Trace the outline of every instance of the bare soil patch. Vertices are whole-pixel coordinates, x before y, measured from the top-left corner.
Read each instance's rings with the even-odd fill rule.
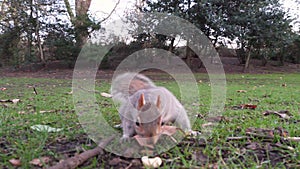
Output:
[[[0,77],[18,77],[39,78],[43,78],[66,79],[71,79],[73,75],[73,69],[69,68],[68,65],[61,62],[55,61],[47,64],[43,66],[37,65],[28,65],[18,69],[12,68],[0,68]],[[225,73],[236,74],[244,73],[257,74],[281,73],[300,73],[300,64],[285,63],[285,66],[276,66],[277,62],[275,61],[270,61],[266,66],[262,66],[260,61],[255,59],[251,60],[250,67],[244,72],[244,65],[240,64],[237,58],[229,57],[222,57],[221,59],[224,69]],[[115,71],[107,69],[105,70],[98,70],[97,74],[97,78],[102,79],[110,79]],[[206,73],[205,67],[201,67],[196,71],[202,73]]]

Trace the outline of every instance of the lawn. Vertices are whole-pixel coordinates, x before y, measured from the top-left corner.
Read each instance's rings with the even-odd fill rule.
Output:
[[[187,110],[197,115],[192,117],[195,121],[192,129],[202,132],[208,127],[213,127],[209,136],[204,138],[200,136],[188,136],[171,149],[158,155],[163,161],[162,168],[219,168],[300,168],[300,74],[263,74],[255,75],[245,74],[227,75],[227,91],[225,107],[223,112],[216,116],[207,118],[211,101],[210,84],[208,77],[203,74],[196,74],[200,96],[200,100],[182,101]],[[79,122],[78,117],[75,111],[71,92],[72,80],[21,78],[0,78],[0,168],[17,168],[14,166],[20,165],[19,168],[46,168],[75,155],[97,146],[87,135]],[[142,165],[139,159],[119,157],[109,152],[90,159],[80,167],[85,168],[117,168],[131,166],[139,169]],[[109,124],[113,126],[120,123],[119,117],[111,98],[102,97],[99,92],[109,92],[110,84],[108,79],[98,79],[96,83],[96,94],[97,102]],[[152,75],[158,84],[167,88],[179,97],[180,95],[177,84],[171,81],[156,75]],[[55,131],[40,130],[36,129],[37,125],[44,125],[51,128]],[[13,160],[20,160],[21,164],[12,164]],[[268,109],[272,114],[264,114]]]

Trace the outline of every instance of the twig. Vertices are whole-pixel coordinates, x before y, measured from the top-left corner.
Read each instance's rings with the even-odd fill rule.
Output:
[[[134,164],[131,163],[124,169],[128,169]]]
[[[227,137],[227,141],[229,141],[242,140],[249,139],[250,137],[245,136],[242,136],[238,137]]]
[[[86,151],[78,155],[76,155],[73,157],[67,159],[59,163],[54,166],[53,166],[48,169],[72,169],[76,168],[80,165],[82,164],[89,159],[97,155],[102,155],[104,152],[103,148],[115,138],[114,134],[113,136],[110,137],[106,139],[101,141],[96,148]]]
[[[33,89],[35,93],[35,95],[38,95],[37,91],[35,87],[33,87]]]
[[[108,16],[101,20],[99,23],[101,23],[108,19],[113,13],[116,9],[120,2],[120,0],[118,0],[118,1],[115,5],[113,9]]]
[[[293,141],[296,142],[300,142],[300,137],[282,137],[283,140]]]
[[[271,136],[263,135],[251,132],[246,132],[246,135],[252,136],[264,139],[274,139],[274,136]]]

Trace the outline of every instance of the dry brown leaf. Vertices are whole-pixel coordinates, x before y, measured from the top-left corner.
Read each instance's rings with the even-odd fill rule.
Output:
[[[266,110],[268,111],[263,112],[264,117],[265,116],[273,114],[278,116],[283,119],[290,119],[291,118],[290,115],[291,115],[289,111],[286,110],[282,110],[278,112],[276,111],[272,111]]]
[[[173,141],[176,142],[178,142],[171,136],[174,134],[179,130],[180,130],[182,129],[178,128],[175,126],[173,126],[165,125],[161,127],[161,129],[160,133],[156,136],[153,137],[160,137],[161,135],[165,135],[170,136]],[[152,138],[151,137],[147,138],[149,137],[142,137],[138,135],[137,135],[133,137],[138,142],[140,146],[143,146],[153,149],[154,147],[152,140]]]
[[[117,158],[113,158],[113,159],[109,161],[109,165],[115,166],[122,162],[122,158],[121,160],[118,156]]]
[[[235,110],[244,109],[252,109],[253,110],[257,108],[257,105],[249,104],[243,104],[238,106],[234,106],[231,108]]]
[[[147,147],[153,149],[154,147],[154,145],[150,143],[149,143],[151,138],[143,137],[142,137],[138,135],[134,136],[134,137],[141,147],[142,146]]]
[[[22,165],[20,160],[18,159],[10,159],[9,162],[14,166],[21,166]]]
[[[217,122],[226,121],[230,121],[227,117],[223,116],[216,116],[214,117],[209,117],[205,120],[208,122]]]
[[[50,157],[42,157],[40,158],[36,158],[29,162],[31,164],[37,166],[43,166],[43,164],[51,162],[50,161]]]
[[[165,125],[163,126],[162,126],[161,130],[161,134],[164,134],[170,136],[176,133],[178,129],[179,130],[180,129],[175,126],[169,126]]]

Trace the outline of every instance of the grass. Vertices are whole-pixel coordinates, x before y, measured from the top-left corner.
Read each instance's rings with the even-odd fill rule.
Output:
[[[204,139],[186,138],[178,145],[166,152],[159,155],[163,160],[162,168],[189,168],[197,166],[207,167],[232,168],[299,168],[300,154],[300,142],[282,142],[279,147],[273,146],[279,143],[277,135],[270,141],[266,141],[261,138],[254,138],[250,140],[226,141],[227,137],[246,135],[246,130],[251,127],[272,129],[280,127],[286,130],[291,137],[300,137],[300,74],[269,74],[261,75],[239,74],[237,75],[227,75],[227,93],[224,111],[220,115],[225,116],[223,120],[215,126],[210,137]],[[0,78],[0,86],[8,89],[0,92],[0,100],[11,99],[21,99],[20,103],[0,103],[0,168],[15,168],[8,161],[13,158],[20,159],[22,163],[21,168],[40,168],[29,163],[32,159],[46,156],[51,158],[50,163],[41,165],[44,167],[51,166],[60,160],[94,147],[96,145],[85,133],[78,120],[70,92],[72,84],[72,80],[42,79],[16,78]],[[197,79],[201,79],[202,83],[198,83],[200,100],[183,101],[188,110],[204,116],[208,113],[211,100],[209,79],[204,74],[197,74]],[[97,102],[110,126],[120,123],[119,117],[110,98],[105,98],[96,93]],[[84,164],[84,168],[92,168],[107,167],[110,160],[117,156],[108,153],[102,157],[95,157]],[[288,120],[283,120],[274,115],[266,116],[261,115],[266,110],[289,110],[293,116]],[[46,125],[56,128],[63,128],[61,132],[43,132],[32,130],[31,126],[38,124]],[[158,85],[165,86],[177,96],[180,96],[176,83],[167,80],[157,81]],[[96,90],[108,93],[110,85],[106,80],[97,80]],[[231,108],[242,104],[253,104],[258,106],[255,110],[235,110]],[[201,118],[196,118],[192,129],[203,131],[202,124],[207,123]],[[253,148],[251,143],[258,143],[259,145]],[[240,93],[236,90],[246,90],[246,93]],[[122,158],[130,162],[132,159]],[[197,106],[190,106],[196,102]],[[33,86],[38,94],[34,93]],[[286,148],[291,146],[293,150]],[[275,156],[276,153],[283,156]],[[269,146],[273,149],[265,148]]]

